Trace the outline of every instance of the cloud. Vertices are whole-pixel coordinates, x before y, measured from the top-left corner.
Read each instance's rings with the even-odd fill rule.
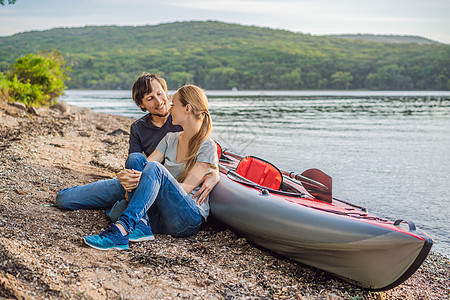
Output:
[[[450,1],[434,0],[425,2],[416,0],[380,0],[376,1],[344,0],[339,1],[321,0],[301,0],[297,1],[291,0],[274,1],[262,0],[193,0],[189,1],[179,0],[170,0],[165,2],[168,6],[189,8],[198,10],[209,11],[217,11],[225,13],[232,13],[253,15],[260,14],[268,14],[280,17],[284,15],[295,15],[299,16],[312,14],[316,17],[331,17],[340,19],[359,15],[368,16],[377,15],[381,16],[386,15],[395,16],[408,15],[412,14],[418,17],[425,15],[429,13],[433,14],[441,12],[443,17],[448,15],[450,7]]]
[[[216,20],[225,22],[274,28],[314,34],[351,33],[396,34],[420,35],[449,43],[449,39],[442,40],[441,37],[450,37],[450,0],[385,0],[371,1],[349,0],[282,0],[278,1],[266,0],[170,0],[161,1],[149,0],[86,0],[71,1],[67,0],[18,0],[15,5],[10,5],[0,8],[0,35],[10,34],[27,30],[39,30],[60,27],[95,25],[153,25],[178,21],[203,20]]]

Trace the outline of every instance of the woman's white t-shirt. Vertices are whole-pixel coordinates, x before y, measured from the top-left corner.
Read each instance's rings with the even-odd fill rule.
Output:
[[[163,154],[165,158],[164,165],[169,172],[176,178],[180,175],[183,169],[183,163],[176,160],[178,143],[178,139],[182,132],[169,132],[160,142],[156,148],[159,151]],[[211,167],[208,172],[209,173],[212,169],[217,168],[218,164],[217,145],[209,136],[200,146],[196,156],[197,162],[202,162],[211,164]],[[209,204],[209,197],[202,205],[197,205],[201,215],[206,220],[209,214],[210,209]],[[202,187],[199,185],[190,192],[191,197]]]

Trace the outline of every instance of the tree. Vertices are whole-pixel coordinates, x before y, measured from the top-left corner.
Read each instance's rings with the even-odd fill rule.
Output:
[[[55,103],[57,99],[63,92],[66,87],[64,81],[69,79],[67,75],[69,69],[65,66],[65,62],[59,51],[53,50],[48,53],[44,51],[36,54],[29,54],[16,60],[8,73],[9,87],[9,93],[12,98],[17,101],[22,102],[28,105],[50,105]]]
[[[435,80],[435,88],[438,90],[449,90],[450,88],[450,79],[445,76],[444,74],[441,74],[437,76]]]
[[[348,72],[344,72],[338,71],[331,75],[331,77],[332,83],[334,88],[341,89],[343,88],[348,89],[348,88],[351,84],[352,79],[353,81],[353,76]]]
[[[288,73],[286,73],[280,76],[280,86],[287,89],[291,89],[296,90],[294,89],[299,89],[302,87],[303,83],[301,79],[301,72],[299,68],[297,68]]]
[[[366,80],[366,84],[370,89],[393,90],[397,89],[400,90],[405,90],[412,89],[414,86],[410,76],[406,73],[404,68],[395,64],[391,64],[382,67],[378,69],[376,73],[371,73],[367,76]]]
[[[327,81],[326,79],[321,76],[321,74],[315,71],[312,71],[305,73],[303,77],[304,86],[302,87],[309,89],[318,89],[322,88],[326,85]]]
[[[234,81],[230,82],[232,78],[236,71],[234,68],[226,67],[220,67],[216,68],[210,69],[205,78],[205,87],[209,89],[223,89],[227,88],[228,89],[236,86],[238,84]]]
[[[168,75],[170,76],[166,76],[166,80],[169,87],[173,87],[176,88],[186,84],[193,83],[193,75],[187,72],[173,72]]]
[[[16,0],[8,0],[8,4],[15,4]],[[5,4],[5,0],[0,0],[0,3],[3,7]]]
[[[41,32],[37,31],[0,38],[0,72],[5,72],[13,60],[39,49],[59,49],[73,71],[67,88],[118,88],[129,89],[136,77],[144,71],[155,73],[170,81],[169,87],[173,89],[187,82],[194,83],[208,89],[230,89],[234,87],[241,89],[358,89],[417,89],[421,90],[448,89],[447,81],[450,77],[450,46],[443,44],[424,45],[418,44],[396,44],[363,42],[313,36],[283,31],[214,22],[183,22],[140,27],[120,26],[89,26],[81,28],[59,28]]]

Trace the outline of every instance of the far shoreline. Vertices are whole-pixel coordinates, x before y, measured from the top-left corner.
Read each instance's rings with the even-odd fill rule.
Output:
[[[351,95],[360,96],[364,95],[369,96],[418,96],[422,95],[427,96],[450,96],[450,91],[422,90],[235,90],[211,90],[205,89],[207,95],[215,96],[216,95],[225,95],[230,96],[234,95],[239,96],[258,96],[265,95],[269,96],[274,95],[282,95],[327,96]],[[69,89],[71,88],[65,90],[65,92],[69,91],[82,92],[80,91],[101,92],[121,92],[130,94],[130,101],[131,99],[131,91],[123,89]],[[176,90],[169,89],[169,94],[174,94]]]

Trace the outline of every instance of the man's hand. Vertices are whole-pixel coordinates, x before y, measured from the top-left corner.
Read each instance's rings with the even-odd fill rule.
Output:
[[[117,177],[120,182],[126,191],[129,192],[137,188],[140,178],[142,172],[134,170],[128,169],[124,169],[117,174]]]
[[[214,187],[219,181],[220,177],[219,176],[219,172],[218,170],[214,170],[210,173],[205,175],[200,182],[201,186],[201,187],[196,193],[193,197],[194,198],[199,197],[197,200],[197,204],[201,205],[205,202],[209,194]]]

